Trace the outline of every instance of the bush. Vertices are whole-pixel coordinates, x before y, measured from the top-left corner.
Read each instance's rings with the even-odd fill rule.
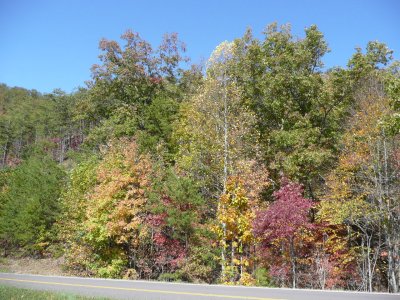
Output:
[[[99,268],[97,271],[97,275],[98,275],[103,278],[121,278],[121,273],[126,265],[126,261],[125,261],[121,259],[113,259],[110,264],[105,267]]]
[[[159,281],[176,282],[178,282],[182,281],[181,274],[182,273],[176,272],[172,273],[166,273],[160,274],[160,276],[158,278]]]
[[[265,268],[257,268],[255,272],[255,278],[257,287],[258,286],[271,286],[271,284],[267,269]]]

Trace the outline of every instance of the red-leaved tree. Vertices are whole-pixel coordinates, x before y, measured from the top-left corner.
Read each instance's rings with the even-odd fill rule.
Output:
[[[303,188],[300,184],[289,181],[283,177],[281,184],[281,188],[273,194],[275,200],[267,209],[257,212],[254,224],[254,230],[255,236],[259,238],[261,242],[260,245],[261,255],[267,257],[274,253],[279,255],[279,259],[271,260],[270,273],[276,271],[280,274],[274,274],[282,278],[288,278],[291,269],[292,287],[296,288],[296,249],[297,243],[305,232],[313,227],[309,219],[309,212],[313,204],[311,200],[303,197]]]

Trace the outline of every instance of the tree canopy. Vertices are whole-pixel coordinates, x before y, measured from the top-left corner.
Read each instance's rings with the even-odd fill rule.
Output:
[[[48,94],[0,84],[0,242],[4,256],[65,257],[65,269],[76,275],[121,278],[309,288],[333,288],[354,290],[399,292],[400,288],[400,84],[400,63],[393,60],[393,52],[383,43],[371,40],[364,49],[356,48],[346,67],[325,68],[324,57],[331,50],[322,32],[314,25],[305,29],[303,36],[294,36],[290,26],[273,23],[267,26],[260,38],[255,37],[249,28],[242,37],[220,43],[203,65],[190,65],[185,53],[186,47],[176,33],[164,35],[160,44],[154,47],[136,32],[128,30],[121,37],[121,42],[103,39],[99,43],[99,63],[93,66],[86,87],[69,94],[57,89]]]

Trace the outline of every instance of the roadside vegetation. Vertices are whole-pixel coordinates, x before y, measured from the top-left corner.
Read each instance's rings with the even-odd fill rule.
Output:
[[[87,297],[66,293],[55,292],[45,291],[40,291],[14,287],[2,285],[0,285],[0,299],[5,300],[27,300],[25,299],[34,300],[107,300],[108,298]]]
[[[85,86],[70,94],[57,90],[49,94],[42,94],[34,90],[0,85],[0,254],[5,257],[62,258],[64,269],[71,274],[85,276],[307,288],[400,292],[400,63],[393,60],[393,52],[385,44],[375,41],[369,42],[364,49],[357,48],[345,67],[324,68],[324,57],[330,50],[322,32],[314,25],[306,28],[302,36],[293,36],[289,25],[270,24],[259,39],[249,30],[240,38],[219,44],[204,66],[190,65],[185,54],[185,47],[176,34],[166,34],[158,47],[152,46],[137,33],[129,30],[117,41],[104,39],[99,42],[100,64],[92,66],[92,75]]]

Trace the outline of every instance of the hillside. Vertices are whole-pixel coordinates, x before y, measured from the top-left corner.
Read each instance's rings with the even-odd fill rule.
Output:
[[[276,23],[270,25],[260,40],[249,30],[241,38],[219,44],[204,66],[188,65],[184,45],[175,34],[166,34],[158,47],[154,47],[130,29],[121,36],[123,43],[105,39],[100,41],[100,64],[94,66],[86,87],[69,94],[59,90],[47,94],[0,84],[0,243],[3,257],[62,258],[68,273],[86,276],[308,288],[399,292],[400,278],[400,64],[392,59],[392,52],[385,44],[370,41],[364,49],[357,49],[345,68],[324,69],[323,58],[329,51],[323,33],[314,25],[306,28],[303,36],[294,36],[288,26],[279,27]]]

